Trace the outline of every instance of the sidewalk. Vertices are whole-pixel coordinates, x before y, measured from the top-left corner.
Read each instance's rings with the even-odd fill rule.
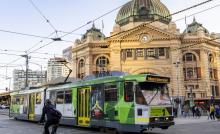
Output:
[[[191,117],[183,118],[184,117],[175,118],[175,124],[177,125],[186,124],[201,123],[210,122],[214,122],[218,120],[210,120],[209,118],[209,121],[207,116],[202,116],[199,118],[195,118]]]

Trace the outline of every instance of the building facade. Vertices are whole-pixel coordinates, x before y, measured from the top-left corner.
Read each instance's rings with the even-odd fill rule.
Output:
[[[67,61],[68,62],[72,62],[72,46],[69,47],[63,50],[63,59],[64,57]]]
[[[69,69],[64,65],[67,63],[65,59],[64,58],[56,57],[55,58],[51,58],[48,62],[47,71],[47,81],[50,81],[60,77],[67,76],[69,71]]]
[[[46,71],[35,71],[29,70],[28,73],[28,87],[34,87],[39,86],[45,83],[46,83]],[[26,71],[22,70],[17,70],[17,69],[13,71],[13,90],[20,90],[25,88],[26,76]]]
[[[192,23],[182,32],[180,32],[175,23],[171,21],[170,13],[166,6],[158,0],[131,0],[121,8],[116,18],[116,23],[111,33],[110,37],[105,37],[94,25],[83,35],[81,39],[77,39],[72,47],[72,59],[73,75],[78,78],[83,78],[88,75],[111,71],[119,71],[133,74],[150,73],[171,77],[170,90],[170,95],[175,98],[177,97],[186,100],[193,96],[194,100],[209,100],[213,96],[217,99],[219,99],[220,69],[220,57],[219,52],[220,48],[220,44],[217,40],[213,40],[219,35],[211,33],[204,27],[194,19]]]

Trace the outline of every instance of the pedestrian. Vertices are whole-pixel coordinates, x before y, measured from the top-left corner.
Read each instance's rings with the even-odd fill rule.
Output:
[[[196,118],[200,118],[201,115],[200,108],[198,105],[195,107],[195,114]]]
[[[219,105],[216,105],[215,110],[215,114],[218,121],[220,121],[220,109]]]
[[[195,105],[194,107],[193,105],[192,110],[193,117],[195,117],[195,111],[196,113],[195,109]]]
[[[62,115],[59,111],[55,109],[54,104],[53,106],[51,102],[48,98],[45,102],[45,106],[43,107],[41,119],[40,118],[40,123],[41,123],[45,122],[44,127],[44,133],[42,134],[50,134],[49,129],[50,126],[52,126],[52,130],[51,134],[55,134],[59,125],[60,119],[62,116]],[[46,117],[46,122],[45,119],[45,114],[47,118]]]
[[[174,118],[175,117],[177,117],[177,113],[179,111],[177,110],[178,108],[176,104],[174,104],[173,109]]]
[[[210,110],[208,106],[206,107],[206,111],[208,118],[207,117],[208,121],[210,118]]]
[[[186,103],[183,108],[184,114],[185,119],[188,115],[189,117],[189,107]]]
[[[210,107],[210,118],[211,120],[215,120],[215,108],[213,104],[211,104]]]

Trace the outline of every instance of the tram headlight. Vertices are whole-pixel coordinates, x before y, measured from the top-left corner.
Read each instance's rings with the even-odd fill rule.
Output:
[[[160,118],[155,118],[155,121],[158,121],[159,119]]]
[[[167,118],[166,116],[166,120],[169,120],[168,116]]]

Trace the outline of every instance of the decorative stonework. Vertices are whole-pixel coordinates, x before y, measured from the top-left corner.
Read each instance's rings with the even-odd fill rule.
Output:
[[[181,96],[187,100],[190,99],[186,96],[190,93],[189,86],[195,85],[196,89],[193,90],[196,96],[195,100],[200,99],[208,100],[212,94],[211,86],[219,86],[220,82],[220,56],[219,52],[220,48],[220,43],[209,39],[212,39],[208,33],[189,33],[189,31],[181,34],[176,27],[174,22],[168,25],[162,22],[148,23],[150,22],[143,21],[142,23],[130,22],[129,24],[122,26],[117,25],[117,32],[113,31],[114,32],[111,36],[101,40],[92,40],[86,42],[80,41],[77,45],[72,47],[74,68],[76,68],[76,59],[79,59],[85,56],[90,68],[86,70],[86,75],[90,75],[96,71],[94,67],[99,56],[105,56],[109,58],[109,62],[108,71],[120,71],[132,73],[152,73],[160,75],[171,77],[171,82],[169,86],[172,91],[173,97]],[[183,56],[187,53],[191,53],[195,55],[197,60],[188,62],[183,61]],[[214,80],[210,79],[210,68],[217,70],[218,79]],[[214,67],[209,65],[208,55],[211,53],[215,58]],[[197,75],[200,74],[201,78],[185,78],[191,75]],[[191,27],[192,32],[196,27]],[[179,65],[173,64],[179,62]]]

